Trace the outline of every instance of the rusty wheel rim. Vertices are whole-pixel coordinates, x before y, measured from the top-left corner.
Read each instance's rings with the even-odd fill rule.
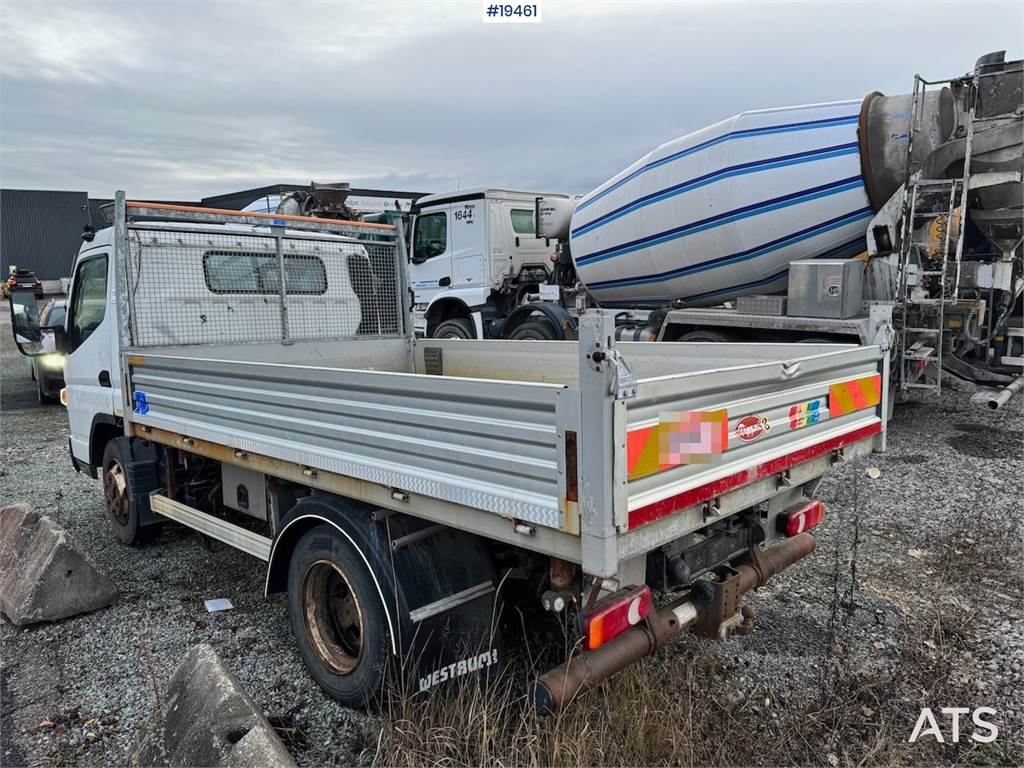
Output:
[[[103,480],[105,501],[107,509],[112,518],[121,526],[127,526],[129,518],[128,509],[128,499],[126,491],[126,478],[122,467],[119,462],[113,460],[104,473]]]
[[[312,648],[323,664],[338,675],[349,675],[357,666],[362,656],[363,616],[361,604],[348,578],[338,565],[328,560],[318,560],[307,568],[303,581],[303,615],[307,632]]]

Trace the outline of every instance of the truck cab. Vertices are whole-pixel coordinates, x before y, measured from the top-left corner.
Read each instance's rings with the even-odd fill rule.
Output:
[[[149,330],[131,329],[135,341],[170,349],[197,335],[207,343],[226,346],[264,341],[285,329],[291,339],[300,340],[317,334],[326,325],[343,334],[353,334],[374,320],[362,308],[373,304],[361,295],[372,282],[365,277],[370,263],[365,246],[349,238],[321,234],[315,240],[288,229],[284,257],[289,313],[281,319],[281,274],[276,253],[268,249],[267,227],[231,225],[229,246],[216,245],[200,226],[179,223],[173,231],[160,222],[151,222],[133,233],[133,245],[148,248],[151,256],[145,273],[129,274],[139,306],[133,309],[136,322]],[[73,466],[95,478],[103,465],[104,449],[110,440],[123,434],[124,407],[120,348],[121,329],[112,250],[116,231],[111,227],[86,233],[75,261],[62,328],[32,328],[33,307],[17,304],[32,298],[20,291],[11,304],[21,353],[34,358],[46,351],[38,341],[46,331],[54,333],[54,343],[63,357],[64,388],[61,397],[69,413],[69,449]]]
[[[445,338],[492,338],[501,336],[502,321],[527,293],[537,292],[552,272],[554,241],[536,237],[535,202],[538,197],[569,197],[565,195],[487,188],[479,188],[426,196],[419,199],[413,208],[415,216],[411,239],[409,281],[413,294],[415,331],[418,335]]]
[[[98,231],[92,240],[83,242],[76,260],[66,307],[64,349],[64,397],[69,417],[69,449],[74,466],[96,478],[96,469],[102,462],[103,448],[109,440],[123,433],[123,424],[118,317],[115,294],[114,260],[112,256],[113,230],[109,228]]]

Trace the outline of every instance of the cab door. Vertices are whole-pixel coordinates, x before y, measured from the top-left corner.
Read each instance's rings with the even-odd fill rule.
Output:
[[[119,365],[115,350],[116,346],[117,320],[113,294],[108,288],[113,285],[113,259],[107,248],[86,253],[77,262],[67,305],[66,325],[68,350],[64,365],[64,372],[72,451],[80,463],[93,464],[90,455],[90,437],[94,418],[99,414],[114,416],[121,403]]]
[[[415,220],[410,257],[409,281],[414,293],[414,302],[418,305],[426,305],[439,293],[449,290],[452,284],[452,256],[450,219],[451,205],[445,205],[420,213]]]
[[[486,210],[486,201],[481,199],[452,204],[451,208],[452,252],[453,276],[452,285],[457,288],[477,287],[488,284],[488,276],[486,270],[485,214]]]

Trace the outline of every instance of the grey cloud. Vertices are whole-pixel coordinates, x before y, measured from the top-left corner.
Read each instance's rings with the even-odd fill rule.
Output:
[[[29,4],[6,1],[0,64],[0,179],[4,186],[79,188],[104,197],[120,187],[139,197],[191,198],[280,181],[338,180],[431,191],[484,184],[585,192],[661,142],[747,109],[859,97],[872,90],[906,92],[915,72],[944,77],[965,71],[981,53],[1018,44],[1024,31],[1019,4],[973,3],[970,15],[954,4],[749,4],[622,3],[593,10],[593,5],[546,2],[540,25],[484,25],[477,2],[454,4],[114,3],[47,4],[45,20]]]

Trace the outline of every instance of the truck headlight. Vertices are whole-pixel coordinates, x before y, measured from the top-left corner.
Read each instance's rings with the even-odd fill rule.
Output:
[[[41,356],[41,362],[44,367],[50,369],[60,369],[63,365],[64,357],[62,353],[56,352]]]

